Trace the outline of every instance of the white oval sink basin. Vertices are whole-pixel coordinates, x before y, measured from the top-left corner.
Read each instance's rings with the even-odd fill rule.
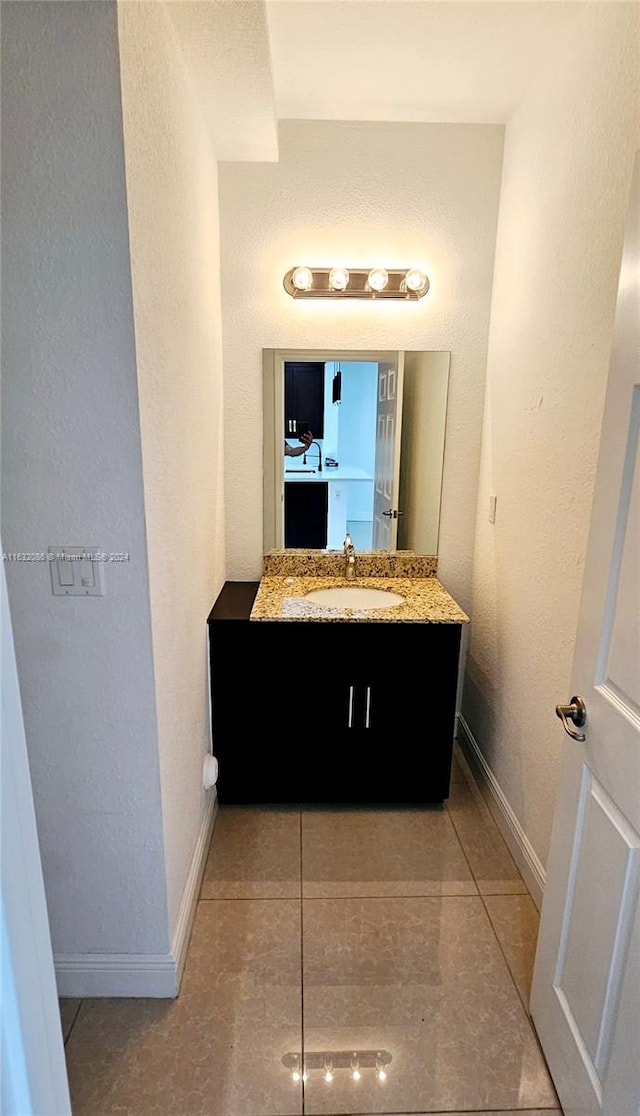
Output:
[[[305,599],[317,604],[336,608],[367,609],[387,608],[404,603],[405,598],[397,593],[380,589],[357,586],[338,586],[324,589],[313,590],[305,595]]]

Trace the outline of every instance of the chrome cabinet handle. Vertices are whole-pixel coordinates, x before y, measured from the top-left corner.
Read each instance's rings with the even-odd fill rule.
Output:
[[[348,713],[347,728],[353,728],[353,714],[354,692],[354,687],[352,684],[349,688]]]
[[[585,725],[587,716],[585,703],[582,698],[578,696],[571,697],[571,703],[567,705],[556,705],[556,715],[562,720],[563,726],[568,735],[577,741],[584,742],[586,738],[585,734],[577,732],[569,726],[569,719],[577,728],[581,728]]]
[[[365,718],[365,728],[369,729],[370,725],[370,714],[371,692],[371,688],[369,685],[366,690]]]

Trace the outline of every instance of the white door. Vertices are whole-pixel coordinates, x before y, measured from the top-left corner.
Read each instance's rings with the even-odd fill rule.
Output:
[[[397,353],[394,361],[379,361],[378,366],[378,381],[374,489],[373,550],[395,550],[397,545],[398,517],[402,510],[398,509],[403,387],[404,353]]]
[[[0,792],[1,806],[0,935],[2,1010],[0,1014],[1,1061],[0,1086],[2,1116],[71,1116],[71,1110],[50,935],[29,770],[4,569],[0,569],[1,610],[1,685],[2,695],[0,753],[2,776]]]
[[[557,726],[563,757],[531,999],[531,1012],[566,1116],[640,1116],[640,1099],[640,429],[640,152],[636,161],[617,303],[614,337],[570,694],[586,703],[586,723],[582,726],[567,718],[567,728],[585,739],[573,739]],[[561,704],[572,705],[569,695],[558,695]]]

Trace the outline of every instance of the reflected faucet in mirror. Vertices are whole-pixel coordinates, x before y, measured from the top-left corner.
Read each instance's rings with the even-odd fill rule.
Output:
[[[286,548],[341,551],[347,533],[359,551],[409,550],[421,554],[437,554],[450,355],[445,351],[280,350],[263,350],[264,552]],[[313,431],[299,468],[281,455],[283,441],[303,440],[303,432]],[[339,369],[340,391],[335,389]]]
[[[303,463],[306,464],[307,460],[307,455],[311,450],[312,446],[316,446],[318,453],[318,472],[322,472],[322,450],[320,444],[317,440],[313,440],[310,444],[305,452],[303,459]]]

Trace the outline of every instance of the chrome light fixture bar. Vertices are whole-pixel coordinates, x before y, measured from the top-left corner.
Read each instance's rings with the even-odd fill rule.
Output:
[[[429,279],[422,269],[415,267],[396,269],[377,267],[366,269],[339,267],[318,267],[298,266],[290,269],[284,277],[283,284],[288,294],[295,298],[323,298],[390,299],[410,301],[421,299],[429,290]]]
[[[282,1064],[290,1071],[292,1082],[306,1082],[313,1071],[319,1071],[319,1076],[328,1084],[335,1080],[337,1072],[343,1077],[340,1071],[347,1070],[352,1081],[357,1082],[363,1079],[363,1071],[374,1070],[373,1076],[382,1084],[388,1078],[387,1070],[392,1060],[392,1054],[385,1050],[312,1050],[303,1052],[289,1051],[281,1058]]]

